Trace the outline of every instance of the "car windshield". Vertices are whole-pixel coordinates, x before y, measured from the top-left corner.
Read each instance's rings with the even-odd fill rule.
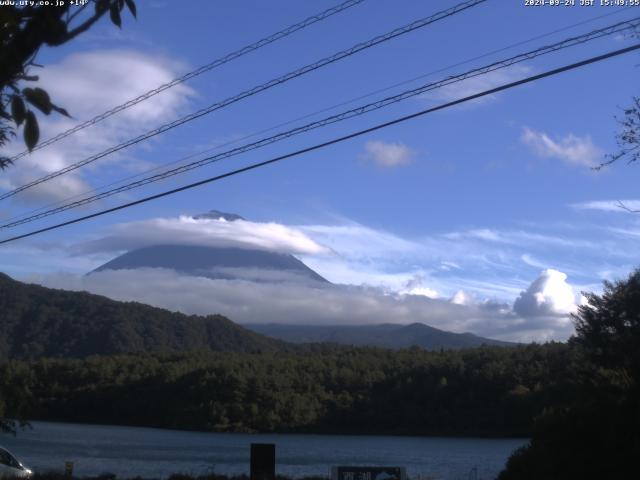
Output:
[[[15,468],[20,468],[20,464],[19,463],[9,452],[5,450],[0,448],[0,464]]]

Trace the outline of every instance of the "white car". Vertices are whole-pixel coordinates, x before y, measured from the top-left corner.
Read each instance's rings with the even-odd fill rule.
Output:
[[[0,478],[26,478],[31,476],[33,472],[20,463],[11,453],[0,446]]]

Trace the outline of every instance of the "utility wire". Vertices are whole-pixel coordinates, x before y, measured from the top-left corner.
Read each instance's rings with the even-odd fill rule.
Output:
[[[394,125],[486,96],[549,77],[631,52],[640,49],[640,43],[632,46],[620,49],[538,74],[453,101],[423,110],[401,117],[321,143],[234,170],[186,185],[107,209],[23,234],[5,239],[0,241],[0,245],[15,241],[101,216],[197,187],[243,173],[336,144]]]
[[[231,157],[322,127],[371,112],[442,87],[460,82],[523,62],[531,59],[590,41],[637,27],[640,23],[640,16],[635,19],[620,22],[611,26],[595,30],[579,36],[569,38],[551,45],[544,46],[506,59],[431,83],[352,109],[259,140],[200,160],[105,191],[70,203],[0,225],[0,229],[11,228],[101,200],[108,197],[163,180],[170,177]]]
[[[447,66],[367,93],[316,111],[304,115],[225,142],[202,151],[190,154],[181,158],[155,166],[145,171],[128,176],[58,201],[52,202],[9,218],[4,221],[9,222],[21,218],[25,215],[31,215],[65,203],[84,196],[125,182],[182,162],[198,156],[203,155],[257,136],[294,123],[335,109],[355,102],[393,89],[452,69],[514,48],[544,38],[608,17],[622,13],[633,7],[625,7],[620,9],[596,16],[577,23],[571,24],[561,28],[535,36]]]
[[[317,14],[309,17],[304,20],[230,53],[151,90],[141,95],[115,107],[38,144],[31,150],[33,151],[41,149],[88,127],[96,124],[111,116],[135,105],[177,85],[218,67],[288,36],[296,32],[361,3],[366,0],[348,0],[340,4]],[[26,150],[10,158],[14,161],[28,154],[30,150]]]
[[[455,6],[419,20],[376,37],[313,63],[305,66],[238,94],[204,108],[145,133],[57,171],[23,185],[15,189],[0,195],[0,200],[6,199],[20,192],[91,163],[99,159],[167,131],[244,99],[311,72],[372,47],[449,17],[487,1],[488,0],[468,0]]]

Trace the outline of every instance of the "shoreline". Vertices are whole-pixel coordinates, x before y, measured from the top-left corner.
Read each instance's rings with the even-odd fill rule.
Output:
[[[32,428],[31,424],[36,423],[58,425],[66,424],[78,427],[98,428],[121,428],[144,429],[158,431],[197,434],[214,434],[243,436],[241,435],[254,436],[287,435],[313,437],[328,437],[333,436],[358,437],[368,438],[373,437],[414,438],[487,440],[493,439],[526,440],[530,439],[530,435],[488,434],[436,434],[426,434],[378,433],[374,432],[370,433],[335,431],[320,431],[312,432],[290,431],[274,431],[270,432],[258,431],[234,431],[212,430],[197,430],[140,425],[116,424],[81,422],[62,420],[51,420],[31,419],[26,420],[27,424],[24,428],[18,427],[16,432],[17,436],[22,431],[27,431]]]

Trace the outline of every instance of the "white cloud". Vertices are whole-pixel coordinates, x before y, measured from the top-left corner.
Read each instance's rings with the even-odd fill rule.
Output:
[[[622,236],[626,236],[634,238],[640,237],[640,229],[638,228],[630,227],[632,228],[615,228],[610,228],[606,229],[611,232]]]
[[[498,244],[527,246],[545,244],[560,247],[569,247],[573,248],[578,247],[600,249],[601,245],[595,242],[577,238],[568,238],[555,235],[550,235],[518,230],[499,230],[485,228],[481,229],[473,229],[465,231],[451,232],[444,235],[447,238],[452,240],[475,239]]]
[[[389,168],[401,166],[410,164],[414,159],[416,152],[402,143],[398,142],[394,143],[389,143],[381,141],[368,141],[365,145],[365,152],[362,156],[362,158],[375,164],[381,167]]]
[[[408,324],[420,322],[442,329],[455,332],[470,332],[487,337],[509,340],[544,340],[549,338],[564,339],[569,333],[565,325],[560,325],[538,318],[537,323],[527,322],[513,314],[508,305],[492,302],[458,305],[446,300],[434,299],[418,295],[393,295],[379,289],[367,287],[332,286],[314,287],[292,283],[259,283],[242,280],[214,280],[206,278],[185,276],[170,270],[156,269],[105,271],[85,276],[67,274],[41,276],[30,280],[52,287],[88,291],[124,301],[137,301],[189,314],[203,314],[220,313],[239,323],[337,324],[365,324],[388,323]]]
[[[413,254],[423,248],[420,243],[402,238],[392,233],[378,229],[374,229],[354,222],[350,222],[342,225],[302,225],[297,228],[323,244],[328,246],[346,258],[375,257],[382,255],[392,254],[397,257]]]
[[[181,216],[176,218],[158,218],[149,220],[119,224],[111,228],[110,233],[102,238],[81,243],[73,248],[77,254],[124,251],[154,245],[170,245],[174,244],[225,247],[249,248],[296,254],[330,254],[331,250],[314,241],[298,229],[275,223],[260,223],[243,220],[227,221],[223,219],[200,218],[196,219],[188,216]]]
[[[298,227],[313,239],[333,250],[336,255],[320,257],[307,255],[300,259],[332,282],[375,285],[398,292],[406,290],[406,284],[416,275],[424,276],[426,286],[444,297],[452,296],[461,289],[480,298],[494,298],[512,302],[528,284],[519,279],[524,271],[533,273],[548,267],[548,262],[552,261],[566,271],[583,275],[593,275],[590,281],[596,283],[601,279],[595,273],[586,271],[584,261],[576,266],[571,259],[579,251],[582,258],[591,258],[595,254],[600,255],[604,247],[610,248],[605,240],[585,240],[583,232],[572,235],[564,231],[535,231],[483,228],[408,238],[401,237],[391,232],[375,229],[351,222],[343,225],[315,225]],[[617,252],[616,245],[611,244],[611,251]]]
[[[401,294],[408,295],[417,295],[426,297],[434,299],[440,296],[436,290],[426,285],[427,281],[426,277],[423,275],[414,275],[410,280],[406,282],[404,289],[400,291]]]
[[[568,321],[567,315],[576,311],[576,296],[571,286],[566,282],[567,276],[565,273],[552,269],[545,269],[540,275],[515,301],[513,308],[515,312],[523,317],[550,316],[555,316],[564,317],[563,322]]]
[[[53,102],[64,108],[72,115],[72,119],[53,113],[48,116],[38,114],[41,140],[46,140],[80,123],[173,79],[183,68],[176,62],[161,56],[146,54],[131,50],[100,50],[73,54],[38,71],[41,80],[36,84],[47,90]],[[51,145],[19,159],[13,167],[3,172],[4,180],[0,187],[9,190],[62,168],[131,138],[176,116],[188,103],[194,92],[182,83],[119,113],[94,126],[87,128]],[[91,166],[67,174],[59,178],[24,191],[16,196],[17,200],[30,203],[44,200],[55,201],[85,192],[90,189],[90,175],[98,168],[118,162],[119,166],[133,171],[147,165],[132,157],[131,148],[99,160]],[[20,152],[25,148],[20,134],[6,149],[9,156]]]
[[[542,262],[532,255],[526,253],[521,255],[521,260],[526,264],[533,267],[540,268],[546,268],[546,265]]]
[[[372,286],[392,292],[398,292],[404,290],[406,284],[416,275],[424,275],[424,271],[419,269],[404,269],[400,271],[389,271],[384,259],[379,260],[363,258],[349,259],[336,254],[332,256],[301,256],[300,259],[308,266],[328,280],[333,283],[367,286]]]
[[[594,201],[575,203],[571,205],[572,208],[588,210],[596,210],[608,212],[627,213],[636,213],[629,210],[640,211],[640,200],[636,199],[627,199],[625,200],[616,200]]]
[[[435,299],[439,297],[439,295],[437,291],[431,288],[424,286],[417,286],[419,287],[414,287],[409,290],[401,292],[408,295],[417,295]]]
[[[603,156],[603,152],[594,144],[589,136],[580,137],[573,134],[569,134],[556,140],[552,139],[548,134],[525,127],[521,137],[522,142],[531,148],[537,155],[542,157],[559,159],[572,166],[591,167],[598,165]]]
[[[458,290],[450,300],[452,304],[463,305],[467,305],[472,304],[474,300],[473,296],[463,290]]]
[[[490,241],[495,242],[509,242],[504,236],[493,230],[484,228],[486,229],[478,229],[469,231],[468,234],[482,240]]]
[[[442,263],[441,261],[440,269],[443,271],[460,270],[461,268],[459,265],[454,262],[450,261],[443,261]]]
[[[57,64],[49,65],[40,72],[41,82],[57,104],[63,105],[76,119],[86,119],[147,92],[149,90],[172,80],[184,66],[174,60],[158,55],[152,55],[132,50],[102,50],[72,54]],[[191,89],[182,83],[117,114],[128,122],[141,122],[147,125],[156,123],[164,117],[175,115],[193,93]]]
[[[421,98],[431,98],[449,101],[457,100],[516,81],[530,73],[531,69],[523,65],[515,65],[510,67],[490,72],[486,74],[475,76],[463,81],[451,84],[431,92],[424,94]],[[469,103],[475,105],[496,99],[496,94],[491,94],[477,99]]]

